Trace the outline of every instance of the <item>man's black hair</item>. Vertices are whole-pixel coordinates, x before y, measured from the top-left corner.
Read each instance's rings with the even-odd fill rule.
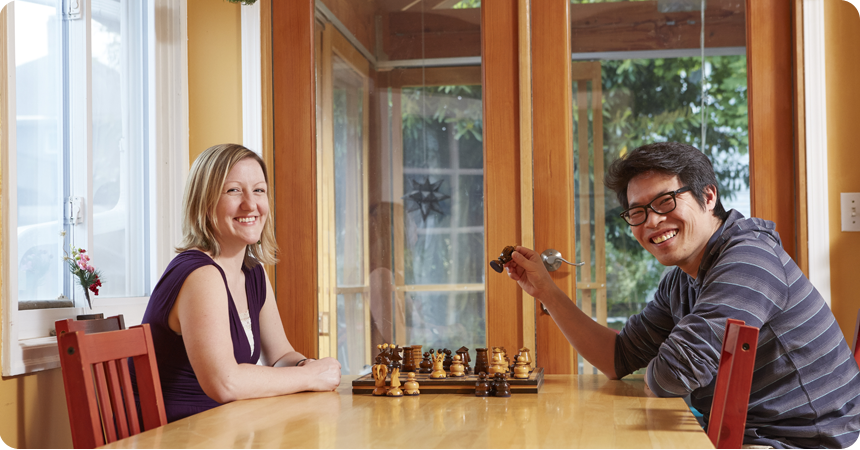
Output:
[[[641,174],[652,172],[678,176],[682,186],[687,186],[691,188],[691,192],[701,207],[705,207],[704,191],[709,186],[713,186],[717,193],[717,198],[713,214],[724,222],[728,215],[720,200],[718,185],[711,161],[700,151],[694,147],[686,144],[674,142],[648,144],[637,148],[625,156],[616,160],[609,166],[605,180],[605,186],[616,193],[619,202],[624,210],[629,208],[627,193],[628,185],[631,179]]]

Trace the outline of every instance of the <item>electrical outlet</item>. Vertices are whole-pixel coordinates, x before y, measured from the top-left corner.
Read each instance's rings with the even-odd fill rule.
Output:
[[[846,232],[860,232],[860,193],[841,193],[841,231]]]

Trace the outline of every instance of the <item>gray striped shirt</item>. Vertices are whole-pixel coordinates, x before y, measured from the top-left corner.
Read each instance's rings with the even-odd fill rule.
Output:
[[[860,371],[832,313],[822,297],[783,249],[773,223],[757,218],[747,219],[733,209],[725,223],[709,240],[696,280],[676,267],[663,278],[655,295],[642,312],[630,318],[616,341],[615,371],[620,377],[646,366],[649,386],[659,396],[691,396],[693,406],[704,413],[706,422],[710,410],[726,318],[740,319],[760,330],[744,440],[744,444],[762,444],[777,447],[829,448],[846,447],[856,442],[860,428]]]

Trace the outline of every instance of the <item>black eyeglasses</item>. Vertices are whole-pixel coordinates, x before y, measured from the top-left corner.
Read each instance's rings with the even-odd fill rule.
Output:
[[[659,195],[647,205],[630,208],[622,212],[620,215],[630,226],[636,226],[640,225],[646,221],[648,216],[648,208],[656,213],[663,215],[667,214],[675,209],[677,205],[676,200],[676,196],[685,192],[691,191],[691,187],[683,187],[677,190],[664,193]]]

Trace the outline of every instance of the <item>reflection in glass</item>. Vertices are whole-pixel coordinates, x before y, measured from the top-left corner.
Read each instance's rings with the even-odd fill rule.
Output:
[[[62,23],[56,14],[57,8],[55,2],[41,2],[18,1],[14,3],[16,107],[18,264],[18,301],[56,299],[62,292],[62,238],[58,235],[63,228],[63,215],[62,84],[56,74],[61,73],[62,65],[61,33]]]

